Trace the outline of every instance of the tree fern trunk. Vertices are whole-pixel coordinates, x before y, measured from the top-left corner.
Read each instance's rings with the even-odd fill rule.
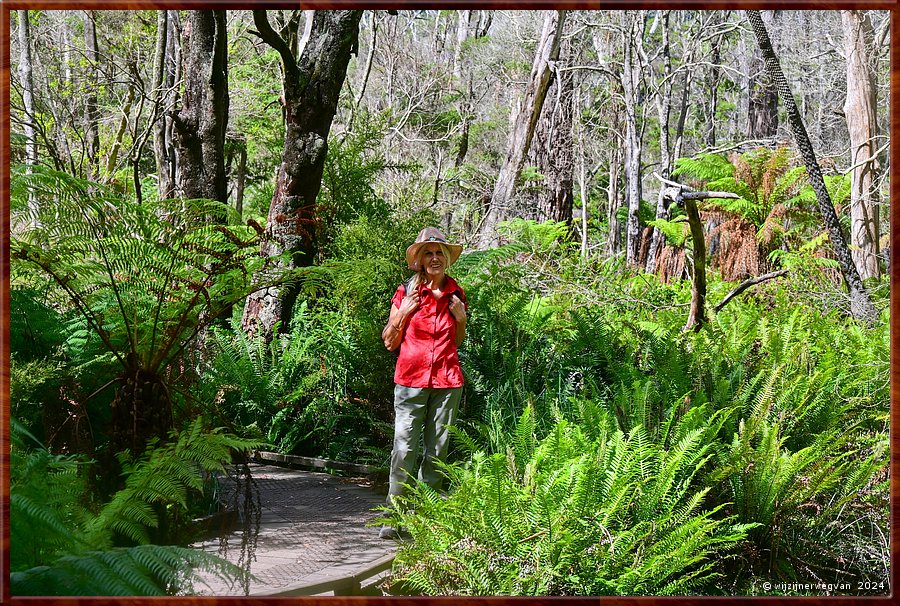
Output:
[[[139,368],[130,368],[120,378],[120,384],[111,406],[111,416],[107,431],[108,442],[106,450],[99,455],[98,491],[106,498],[122,488],[121,469],[116,454],[128,450],[133,458],[141,456],[145,451],[148,441],[154,438],[165,440],[173,427],[172,407],[168,392],[163,381],[158,375]]]
[[[821,171],[801,116],[788,83],[781,68],[759,11],[748,10],[747,14],[765,61],[766,68],[775,82],[787,113],[791,130],[807,169],[809,179],[816,196],[819,208],[843,276],[849,292],[851,313],[854,317],[871,322],[877,317],[877,313],[853,262],[830,197],[824,183]]]

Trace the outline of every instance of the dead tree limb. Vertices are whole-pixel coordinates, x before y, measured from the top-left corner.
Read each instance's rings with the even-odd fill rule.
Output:
[[[764,274],[760,276],[749,278],[744,281],[730,292],[714,307],[714,311],[718,313],[728,302],[749,288],[766,281],[779,277],[788,273],[787,269],[780,270]]]
[[[665,188],[663,196],[668,197],[680,207],[684,209],[687,215],[693,244],[693,256],[694,268],[692,280],[692,295],[690,311],[684,330],[698,330],[706,321],[705,303],[706,299],[706,255],[705,236],[696,200],[701,200],[713,198],[723,198],[736,199],[740,197],[736,194],[731,192],[707,191],[694,191],[687,186],[664,178],[654,172],[653,175],[664,184],[670,186]]]

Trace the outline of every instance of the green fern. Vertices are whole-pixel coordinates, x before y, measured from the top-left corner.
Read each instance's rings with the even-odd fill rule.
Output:
[[[166,446],[148,450],[137,463],[125,465],[126,486],[95,514],[81,503],[87,491],[82,472],[82,457],[51,455],[15,419],[11,419],[10,494],[10,512],[16,523],[11,525],[10,542],[11,591],[13,595],[166,595],[189,592],[204,571],[229,581],[246,574],[243,570],[217,557],[195,550],[171,546],[150,545],[147,529],[159,525],[155,504],[186,503],[189,491],[199,491],[203,486],[204,474],[223,470],[234,452],[259,447],[258,443],[238,439],[218,431],[205,433],[200,419]],[[143,544],[130,548],[112,547],[121,536]]]
[[[221,558],[197,550],[173,546],[142,545],[129,548],[118,548],[102,551],[93,551],[78,555],[63,556],[50,565],[12,572],[10,577],[11,593],[17,596],[146,596],[189,595],[193,592],[202,572],[208,572],[229,583],[246,574],[242,569]]]
[[[561,419],[546,437],[537,444],[522,476],[515,455],[477,453],[464,465],[445,465],[452,486],[447,499],[434,498],[427,487],[416,484],[407,500],[408,507],[392,514],[396,522],[407,527],[414,541],[402,544],[397,556],[393,581],[412,591],[436,595],[638,594],[662,589],[664,593],[678,594],[713,580],[718,573],[713,554],[727,553],[754,525],[738,525],[716,514],[722,506],[702,511],[706,491],[694,491],[692,480],[707,459],[708,445],[701,445],[702,429],[691,433],[670,452],[657,449],[640,426],[627,437],[619,431],[603,440],[590,441],[580,427]],[[528,435],[531,425],[527,411],[520,419],[517,435]]]
[[[172,442],[152,448],[134,463],[123,457],[123,469],[127,477],[125,485],[88,525],[85,531],[94,544],[104,544],[101,537],[113,537],[116,533],[141,545],[151,542],[147,528],[155,528],[160,524],[154,505],[177,504],[186,508],[189,493],[202,491],[206,475],[215,472],[222,472],[231,460],[233,452],[244,452],[265,446],[264,442],[238,438],[220,431],[204,432],[203,419],[199,418],[185,431],[172,436]]]

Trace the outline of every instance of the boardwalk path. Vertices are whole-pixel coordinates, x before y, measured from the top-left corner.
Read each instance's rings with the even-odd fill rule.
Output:
[[[223,502],[235,502],[240,513],[237,530],[230,529],[217,538],[193,544],[198,548],[218,555],[249,570],[257,579],[243,580],[230,587],[216,579],[210,580],[208,588],[199,583],[196,588],[201,595],[270,595],[308,595],[328,592],[332,587],[320,584],[331,579],[348,579],[361,573],[368,577],[372,568],[387,569],[395,550],[395,542],[378,538],[378,526],[366,526],[381,513],[372,509],[384,503],[384,497],[362,482],[325,474],[251,463],[254,490],[248,503],[244,496],[235,497],[237,483],[231,479],[222,480]]]

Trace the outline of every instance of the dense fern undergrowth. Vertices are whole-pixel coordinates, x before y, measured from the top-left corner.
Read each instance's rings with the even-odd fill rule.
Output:
[[[408,531],[385,588],[392,593],[436,595],[734,595],[887,593],[889,340],[886,283],[869,285],[883,316],[873,327],[847,318],[841,292],[821,257],[777,241],[765,262],[790,268],[788,275],[751,288],[717,312],[711,308],[735,286],[716,265],[709,270],[710,321],[697,331],[683,331],[691,294],[689,280],[663,279],[624,266],[620,257],[582,256],[562,224],[512,221],[499,248],[465,253],[450,272],[467,291],[470,316],[461,355],[466,384],[443,493],[412,484],[401,509],[384,513],[387,521]],[[366,463],[386,469],[391,443],[393,358],[379,340],[393,290],[407,277],[402,252],[421,227],[440,221],[429,213],[381,204],[368,184],[376,167],[350,164],[333,155],[323,190],[324,236],[317,265],[287,275],[267,274],[257,253],[259,232],[213,203],[149,202],[142,207],[56,173],[15,176],[11,292],[11,577],[13,594],[146,595],[190,593],[201,569],[234,579],[247,572],[177,545],[179,524],[213,506],[208,494],[217,474],[255,448]],[[300,291],[292,319],[271,342],[249,337],[239,328],[243,297],[261,284],[259,277]],[[152,417],[158,434],[129,449],[111,427]],[[29,188],[58,203],[35,213],[26,202]],[[809,592],[797,583],[828,587]]]
[[[456,459],[444,467],[450,490],[442,496],[424,486],[413,486],[404,509],[387,518],[411,534],[398,555],[392,590],[429,595],[732,595],[886,593],[889,573],[888,529],[888,324],[863,326],[815,299],[815,270],[765,285],[724,307],[701,332],[682,332],[689,285],[658,283],[652,275],[627,273],[614,263],[584,264],[556,246],[521,237],[519,244],[508,245],[509,262],[497,263],[503,252],[473,253],[459,268],[469,289],[472,317],[464,353],[467,384],[464,420],[456,430]],[[716,282],[712,287],[719,299],[734,285]],[[526,232],[547,233],[548,226],[525,226]],[[878,584],[867,583],[877,569]]]

